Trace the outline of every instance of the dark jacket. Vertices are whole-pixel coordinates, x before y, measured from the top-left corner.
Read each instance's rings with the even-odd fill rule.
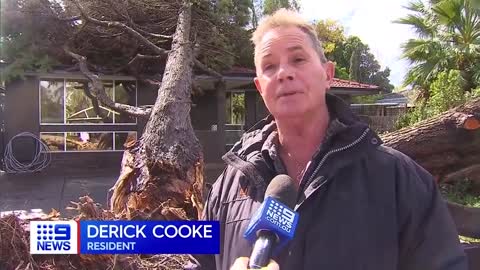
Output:
[[[323,145],[306,172],[300,188],[295,209],[300,216],[295,236],[283,253],[275,257],[282,270],[318,269],[325,270],[467,270],[467,260],[459,242],[457,233],[445,204],[431,175],[408,157],[393,149],[383,146],[379,137],[352,114],[347,105],[337,97],[327,94],[327,102],[330,113],[347,125]],[[202,269],[229,269],[236,258],[250,255],[253,246],[242,237],[247,225],[262,201],[266,187],[275,174],[271,166],[259,151],[267,135],[261,128],[273,119],[267,118],[251,128],[224,158],[227,166],[210,191],[205,206],[204,219],[221,221],[221,240],[220,255],[201,258]]]

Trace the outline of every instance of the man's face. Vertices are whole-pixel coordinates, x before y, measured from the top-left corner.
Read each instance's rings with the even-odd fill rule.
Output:
[[[255,61],[257,76],[254,81],[257,88],[271,114],[276,118],[286,118],[304,116],[311,113],[318,113],[321,107],[325,105],[325,92],[329,88],[334,76],[334,65],[330,62],[326,63],[322,63],[319,56],[315,50],[311,41],[307,34],[297,27],[277,27],[266,32],[261,41],[257,46]]]

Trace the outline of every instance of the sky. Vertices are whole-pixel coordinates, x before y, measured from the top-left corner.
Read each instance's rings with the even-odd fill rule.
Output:
[[[383,69],[387,65],[391,70],[390,80],[393,85],[398,86],[402,84],[402,81],[408,67],[408,63],[404,60],[400,59],[401,53],[401,44],[408,40],[415,37],[413,30],[407,26],[393,23],[392,21],[405,16],[409,12],[403,8],[410,0],[337,0],[333,1],[317,0],[300,0],[301,6],[301,12],[307,19],[312,20],[333,19],[339,21],[345,28],[345,34],[358,36],[365,43],[369,45],[371,51],[382,66]]]

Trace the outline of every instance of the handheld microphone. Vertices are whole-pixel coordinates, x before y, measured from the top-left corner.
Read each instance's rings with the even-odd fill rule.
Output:
[[[291,177],[287,175],[278,175],[272,179],[266,190],[265,199],[250,222],[243,237],[251,242],[255,241],[249,263],[249,269],[260,269],[267,266],[273,254],[279,251],[293,238],[299,217],[298,213],[291,210],[295,204],[297,192],[296,187]]]

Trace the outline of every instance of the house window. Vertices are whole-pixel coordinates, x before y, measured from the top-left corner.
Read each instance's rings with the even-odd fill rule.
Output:
[[[65,101],[66,105],[66,124],[79,124],[113,123],[114,112],[98,103],[98,107],[95,107],[91,98],[87,94],[86,90],[87,82],[68,81],[66,83],[66,97]],[[105,82],[104,85],[106,94],[113,100],[113,86],[112,82]]]
[[[40,121],[41,127],[40,137],[52,152],[80,152],[103,151],[123,151],[129,142],[137,138],[136,118],[125,114],[116,112],[104,106],[93,97],[87,89],[89,82],[82,80],[59,79],[61,80],[41,80],[39,85]],[[130,80],[105,80],[103,83],[107,96],[115,102],[136,106],[137,102],[137,88],[136,81]],[[123,126],[122,131],[114,131],[111,125]],[[58,132],[58,126],[63,126],[62,132]],[[92,125],[96,126],[94,131],[89,131]]]
[[[40,91],[41,123],[64,123],[64,80],[60,81],[40,81]]]
[[[40,124],[61,124],[65,125],[86,124],[136,124],[136,119],[125,114],[116,112],[104,106],[100,103],[94,104],[95,98],[89,96],[88,91],[86,91],[87,81],[60,80],[42,80],[40,83],[40,113],[41,117]],[[116,102],[136,106],[137,89],[135,81],[103,81],[107,96]]]
[[[47,145],[50,151],[55,152],[81,152],[104,151],[121,151],[125,150],[125,145],[132,141],[137,139],[137,132],[133,131],[125,132],[85,132],[41,132],[40,137],[43,142]]]
[[[245,92],[226,92],[226,124],[237,125],[245,125]]]
[[[136,83],[133,81],[115,81],[114,101],[118,103],[127,104],[132,106],[136,106],[136,96],[137,98],[136,89]],[[125,114],[121,113],[115,113],[114,117],[115,123],[136,123],[136,119]]]
[[[125,150],[125,146],[130,142],[137,140],[137,133],[135,132],[115,132],[114,135],[114,140],[115,150],[120,150],[118,151]]]
[[[40,138],[48,147],[50,151],[54,152],[58,152],[65,151],[65,137],[64,133],[48,133],[44,132],[46,133],[41,133]]]
[[[94,151],[113,150],[113,132],[67,132],[66,135],[66,151]]]

